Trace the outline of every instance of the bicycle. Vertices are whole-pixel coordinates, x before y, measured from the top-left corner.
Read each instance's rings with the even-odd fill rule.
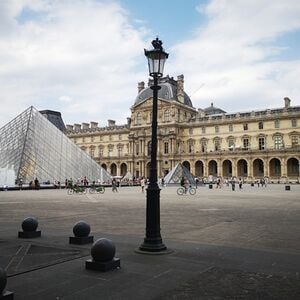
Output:
[[[75,193],[78,194],[86,194],[86,192],[87,192],[85,187],[75,186],[71,187],[68,190],[68,194],[70,195]]]
[[[98,193],[103,194],[105,191],[105,187],[101,186],[93,186],[89,188],[89,193],[94,194],[94,193]]]
[[[179,195],[183,195],[188,193],[188,191],[190,195],[194,195],[196,194],[196,190],[195,188],[190,186],[190,187],[187,188],[187,189],[184,187],[179,187],[177,190],[177,194]]]

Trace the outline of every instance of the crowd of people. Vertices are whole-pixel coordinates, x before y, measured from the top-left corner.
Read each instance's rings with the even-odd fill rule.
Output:
[[[78,186],[82,186],[86,187],[92,185],[90,186],[105,185],[111,185],[113,192],[118,192],[118,188],[122,185],[132,185],[141,187],[141,192],[144,193],[146,187],[149,183],[149,178],[143,177],[128,179],[124,180],[118,178],[114,178],[109,182],[100,182],[100,180],[90,182],[87,176],[74,180],[71,178],[67,179],[66,177],[64,184],[66,188],[72,188]],[[246,183],[244,178],[238,178],[234,177],[228,178],[219,177],[213,178],[201,178],[197,177],[193,178],[193,181],[189,182],[188,178],[184,176],[181,177],[180,184],[183,188],[184,186],[186,193],[190,185],[195,185],[195,187],[202,186],[209,184],[211,189],[214,183],[216,189],[220,189],[225,186],[230,187],[234,192],[236,184],[240,190],[243,189],[243,185]],[[258,179],[254,179],[251,181],[246,181],[252,186],[263,187],[267,187],[268,183],[268,178],[260,178]],[[40,187],[40,182],[36,177],[34,180],[29,182],[29,188],[38,190]],[[165,187],[166,185],[164,178],[158,178],[158,184],[160,188]],[[54,181],[53,188],[61,188],[61,181]],[[23,180],[19,179],[16,183],[18,186],[21,191],[23,187]],[[50,181],[46,183],[50,185]]]

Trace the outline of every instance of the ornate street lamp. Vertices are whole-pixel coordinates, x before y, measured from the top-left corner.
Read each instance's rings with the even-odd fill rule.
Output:
[[[146,231],[144,241],[139,248],[139,252],[151,253],[158,252],[166,252],[167,248],[163,243],[160,231],[160,189],[157,183],[157,105],[158,91],[161,87],[158,84],[158,78],[162,76],[165,62],[168,57],[168,53],[165,52],[162,47],[162,42],[157,38],[151,42],[154,48],[151,50],[144,50],[148,61],[149,71],[149,75],[153,77],[155,83],[150,87],[153,91],[152,123],[151,157],[150,175],[146,198],[147,203],[146,212]]]

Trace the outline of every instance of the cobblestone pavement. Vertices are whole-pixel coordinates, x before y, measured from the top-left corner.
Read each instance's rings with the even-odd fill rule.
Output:
[[[291,191],[285,191],[284,185],[277,184],[262,188],[246,186],[241,190],[232,191],[229,187],[211,190],[206,187],[198,188],[196,195],[177,196],[176,191],[177,187],[167,187],[161,189],[161,231],[164,243],[175,252],[171,254],[158,256],[141,255],[134,252],[142,242],[145,234],[146,194],[142,193],[140,187],[122,187],[114,194],[109,187],[104,194],[68,195],[66,190],[13,191],[0,192],[0,266],[8,271],[8,289],[15,292],[15,299],[142,299],[300,299],[299,285],[300,257],[300,185],[291,185]],[[84,270],[84,261],[89,258],[90,245],[78,246],[69,245],[68,240],[72,233],[73,224],[82,219],[91,225],[91,233],[96,238],[107,237],[113,240],[117,249],[116,255],[121,258],[121,270],[101,274]],[[38,219],[42,237],[37,239],[23,240],[17,238],[22,220],[31,215]]]
[[[216,268],[218,267],[212,267],[212,268],[189,281],[184,283],[178,287],[158,297],[156,300],[173,300],[190,299],[217,300],[226,299],[231,300],[235,299],[246,300],[260,299],[269,300],[280,300],[284,299],[289,300],[298,300],[300,295],[300,283],[299,276],[292,277],[273,275],[268,275],[261,273],[245,272],[237,270]]]

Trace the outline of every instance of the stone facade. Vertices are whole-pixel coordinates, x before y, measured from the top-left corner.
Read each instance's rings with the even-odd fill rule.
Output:
[[[199,177],[220,176],[226,178],[236,177],[251,180],[266,177],[274,181],[299,181],[300,141],[300,106],[291,106],[290,98],[284,98],[283,107],[278,108],[236,113],[228,113],[212,105],[205,109],[195,109],[190,99],[184,91],[184,78],[181,74],[176,80],[167,76],[160,80],[161,89],[158,95],[158,176],[162,177],[167,173],[179,162],[183,163],[194,175]],[[116,125],[114,120],[108,120],[108,126],[99,128],[97,122],[67,125],[67,135],[78,145],[92,156],[96,161],[113,175],[121,176],[129,172],[136,177],[149,176],[151,139],[152,93],[150,87],[152,83],[150,79],[147,88],[142,81],[138,86],[138,95],[131,109],[131,116],[125,125]]]

